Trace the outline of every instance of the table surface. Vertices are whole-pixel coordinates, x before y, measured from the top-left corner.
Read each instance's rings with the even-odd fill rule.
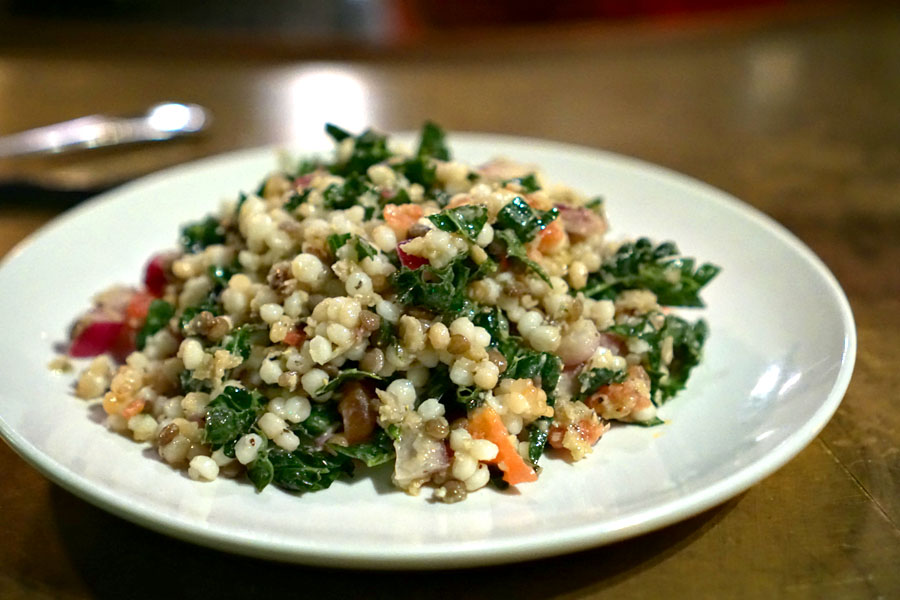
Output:
[[[92,112],[129,112],[164,98],[201,102],[215,113],[215,128],[204,138],[141,148],[0,163],[0,179],[14,176],[99,186],[204,155],[303,137],[329,119],[354,129],[369,124],[388,130],[413,129],[428,117],[451,129],[494,132],[556,139],[631,155],[681,171],[730,192],[784,224],[820,256],[841,282],[855,313],[860,347],[854,376],[841,406],[824,431],[786,467],[726,504],[666,529],[610,546],[529,563],[473,570],[402,574],[383,572],[343,572],[271,563],[234,556],[172,540],[109,515],[53,485],[1,443],[0,598],[177,597],[201,588],[209,598],[243,596],[256,592],[305,593],[310,597],[497,597],[502,593],[522,598],[763,597],[898,597],[900,593],[900,368],[900,24],[900,12],[844,9],[817,14],[755,14],[748,18],[509,33],[445,39],[431,47],[330,59],[201,57],[75,51],[27,48],[0,50],[0,132],[7,133]],[[5,197],[0,203],[0,255],[66,207],[58,202],[35,204]]]

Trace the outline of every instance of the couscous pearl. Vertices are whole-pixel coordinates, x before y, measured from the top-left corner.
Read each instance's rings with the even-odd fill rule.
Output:
[[[328,383],[329,377],[322,369],[312,369],[301,377],[301,384],[303,388],[309,395],[314,397],[315,395],[321,387]]]
[[[323,364],[331,360],[333,351],[331,343],[329,340],[322,336],[315,336],[310,342],[309,350],[311,358],[318,364]]]
[[[256,434],[246,434],[239,439],[235,446],[235,457],[240,463],[245,465],[255,460],[263,443],[262,437]]]
[[[179,351],[179,356],[182,360],[185,369],[189,370],[193,370],[199,367],[203,362],[205,354],[202,345],[198,340],[191,338],[186,338],[181,344]]]
[[[470,492],[475,491],[485,486],[490,481],[490,474],[487,465],[482,464],[479,465],[474,474],[465,480],[465,486],[467,491]]]
[[[261,306],[259,310],[260,317],[267,323],[271,324],[277,321],[284,313],[284,309],[281,305],[274,303],[268,303]]]
[[[286,421],[272,412],[266,412],[258,421],[258,425],[263,432],[268,438],[273,439],[286,429]]]
[[[438,322],[432,325],[428,332],[428,338],[433,348],[440,350],[445,349],[449,343],[450,339],[450,332],[446,325]]]
[[[477,363],[473,377],[473,381],[479,388],[489,390],[494,388],[497,384],[499,376],[499,367],[493,362],[487,360]]]
[[[387,392],[393,395],[400,403],[411,407],[415,402],[416,396],[415,388],[410,380],[403,378],[392,381],[387,390]]]
[[[291,453],[299,447],[299,437],[290,430],[283,431],[273,438],[274,444]]]
[[[325,275],[325,268],[320,259],[314,255],[306,253],[301,253],[292,260],[291,265],[291,269],[292,273],[297,280],[303,283],[312,284]]]
[[[194,457],[190,460],[188,473],[191,478],[197,480],[203,480],[212,481],[218,476],[219,470],[219,466],[213,459],[208,456],[199,455]]]
[[[260,367],[259,372],[260,378],[265,382],[269,384],[276,384],[283,371],[277,358],[266,358]]]
[[[301,396],[294,396],[285,400],[282,417],[293,423],[297,423],[305,421],[309,417],[311,410],[309,400]]]
[[[543,325],[534,329],[528,338],[534,349],[543,352],[553,352],[559,347],[561,339],[560,328],[549,325]]]
[[[451,472],[453,477],[463,482],[474,474],[478,467],[478,461],[471,455],[463,452],[459,452],[454,457]]]

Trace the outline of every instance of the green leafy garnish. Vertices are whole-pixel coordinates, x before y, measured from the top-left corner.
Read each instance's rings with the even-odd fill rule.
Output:
[[[487,207],[480,205],[464,205],[459,207],[442,211],[428,217],[439,229],[451,233],[460,233],[470,241],[474,243],[488,220]]]
[[[484,328],[491,336],[491,345],[495,347],[501,340],[505,340],[509,334],[509,322],[502,309],[497,306],[484,308],[477,312],[472,320],[475,325]]]
[[[259,451],[256,459],[247,465],[247,473],[248,477],[254,485],[257,491],[261,491],[273,481],[274,477],[274,468],[272,463],[269,459],[267,450],[263,449]]]
[[[325,126],[326,133],[337,143],[341,142],[345,139],[352,137],[352,134],[341,128],[328,122]]]
[[[421,133],[420,142],[417,153],[418,157],[430,157],[446,161],[451,159],[451,155],[445,141],[445,133],[441,127],[430,121],[426,121],[423,126]]]
[[[559,357],[547,352],[541,352],[527,348],[521,338],[514,336],[510,336],[498,344],[498,349],[504,356],[509,364],[503,376],[515,379],[526,378],[531,378],[546,392],[548,404],[552,406],[555,401],[555,394],[562,370],[562,361]]]
[[[225,231],[218,219],[211,215],[202,220],[185,225],[182,229],[181,234],[181,244],[185,251],[189,253],[195,253],[211,245],[224,243],[225,239]]]
[[[334,164],[330,167],[331,173],[345,177],[354,176],[363,176],[369,167],[373,165],[388,159],[391,155],[387,147],[387,137],[377,133],[370,129],[353,138],[354,144],[352,153],[346,161]],[[353,137],[349,133],[335,126],[328,124],[325,131],[339,143],[348,138]]]
[[[296,210],[299,206],[307,201],[311,192],[311,187],[299,192],[295,190],[289,197],[283,206],[283,210],[284,210],[290,213]]]
[[[244,360],[248,359],[250,355],[254,337],[261,337],[266,330],[264,326],[249,324],[244,324],[234,329],[226,335],[223,341],[223,348],[235,356],[241,356]]]
[[[502,182],[504,186],[510,183],[516,183],[521,187],[524,193],[531,193],[538,190],[541,187],[537,180],[535,173],[530,173],[522,177],[509,179]]]
[[[208,404],[204,430],[206,442],[217,448],[236,439],[249,432],[259,416],[264,412],[263,396],[257,392],[231,386],[227,386],[222,393]]]
[[[335,452],[342,455],[362,461],[368,467],[374,467],[389,462],[395,458],[395,452],[393,441],[389,435],[385,430],[378,428],[370,441],[348,446],[342,446],[335,444],[330,444],[329,447]]]
[[[533,466],[537,466],[539,460],[543,454],[547,444],[548,438],[549,428],[552,418],[548,417],[541,417],[527,427],[529,447],[528,457]]]
[[[157,299],[152,301],[149,307],[146,319],[141,329],[136,336],[136,346],[138,350],[143,350],[146,343],[147,338],[153,335],[165,327],[174,315],[175,309],[173,305],[160,299]]]
[[[370,372],[357,369],[347,369],[342,371],[333,379],[318,389],[315,394],[317,397],[336,390],[346,382],[351,380],[366,379],[372,379],[376,381],[382,381],[382,377]]]
[[[428,158],[419,156],[406,160],[395,168],[404,175],[410,183],[422,185],[426,191],[431,189],[435,184],[437,179],[435,166],[431,164]]]
[[[456,389],[456,396],[455,400],[467,408],[467,410],[472,410],[484,403],[484,391],[474,386],[458,386]]]
[[[521,197],[517,196],[503,207],[497,215],[495,227],[509,230],[514,232],[516,236],[522,243],[526,243],[534,239],[538,232],[543,229],[559,216],[559,211],[554,207],[547,211],[536,211]]]
[[[227,287],[230,278],[235,274],[235,270],[226,266],[214,265],[210,265],[208,269],[208,274],[215,286],[222,288]]]
[[[337,256],[337,251],[346,244],[347,241],[351,238],[352,234],[348,233],[342,234],[332,234],[328,235],[326,242],[330,251],[333,256]]]
[[[522,243],[513,231],[509,230],[499,230],[495,232],[495,238],[503,241],[506,245],[508,255],[520,261],[525,265],[544,281],[552,286],[550,279],[542,267],[528,257],[527,251]]]
[[[622,370],[615,371],[610,369],[602,368],[598,368],[580,372],[577,378],[579,385],[578,391],[574,396],[574,400],[583,400],[589,397],[598,389],[603,386],[613,383],[620,383],[624,381],[626,377],[626,372]]]
[[[691,370],[699,363],[702,355],[702,348],[708,335],[708,326],[702,319],[692,324],[684,319],[673,315],[665,315],[660,328],[655,327],[653,322],[662,319],[662,314],[654,313],[630,322],[615,325],[608,331],[627,337],[635,337],[649,343],[650,349],[644,358],[643,365],[651,380],[651,398],[657,406],[674,395],[685,387]],[[672,360],[667,368],[662,359],[663,347],[668,337],[672,338]]]
[[[332,210],[341,210],[350,208],[354,206],[358,203],[360,197],[370,189],[363,176],[355,174],[350,174],[345,180],[342,185],[332,184],[327,187],[323,193],[323,204],[325,208]]]
[[[341,417],[333,403],[312,403],[309,417],[297,425],[293,431],[302,434],[310,439],[315,438],[329,431],[333,431],[341,421]]]
[[[350,458],[339,454],[333,454],[323,451],[302,447],[292,452],[277,448],[270,449],[266,458],[271,464],[272,470],[272,483],[286,490],[301,492],[317,491],[328,488],[338,478],[351,476],[353,472],[353,464]]]
[[[467,255],[458,255],[452,262],[441,269],[437,269],[430,265],[425,265],[414,270],[404,266],[391,276],[391,282],[397,293],[397,300],[404,304],[418,306],[444,315],[467,316],[474,310],[474,304],[467,298],[466,289],[467,284],[486,272],[469,265],[474,265]]]
[[[371,258],[376,256],[379,252],[374,247],[365,240],[359,236],[354,236],[354,245],[357,255],[357,259],[360,263],[367,257]]]
[[[641,238],[634,242],[624,244],[610,257],[605,259],[598,272],[590,274],[586,287],[582,289],[586,297],[597,299],[613,299],[622,291],[630,289],[648,289],[656,295],[659,304],[667,306],[703,307],[704,303],[699,296],[700,290],[719,273],[720,267],[707,263],[695,268],[695,259],[680,257],[677,246],[671,242],[665,242],[655,246],[646,238]]]

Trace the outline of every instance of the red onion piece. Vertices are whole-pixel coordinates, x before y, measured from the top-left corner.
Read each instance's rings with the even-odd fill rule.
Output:
[[[72,342],[67,353],[73,357],[92,357],[110,351],[117,341],[125,323],[117,321],[96,321],[86,326]]]
[[[428,259],[421,257],[409,254],[403,251],[402,247],[406,242],[399,244],[396,249],[397,249],[398,257],[402,265],[413,270],[417,269],[429,263]]]

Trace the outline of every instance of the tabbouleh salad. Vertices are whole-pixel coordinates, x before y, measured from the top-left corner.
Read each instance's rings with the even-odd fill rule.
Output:
[[[661,424],[656,408],[683,388],[708,335],[705,321],[688,322],[667,307],[703,307],[699,292],[720,270],[681,256],[673,242],[656,244],[645,238],[609,243],[603,201],[549,182],[534,169],[500,159],[476,167],[452,160],[442,129],[426,122],[415,151],[399,149],[373,129],[356,136],[331,124],[325,128],[337,145],[333,160],[307,159],[266,177],[257,190],[224,203],[219,213],[182,227],[179,249],[158,254],[148,262],[142,287],[113,287],[96,296],[93,307],[73,325],[69,356],[94,357],[76,382],[76,395],[88,399],[101,398],[110,429],[154,445],[163,460],[199,480],[246,476],[259,491],[271,484],[295,492],[320,491],[364,466],[390,465],[395,486],[413,495],[428,485],[437,500],[452,503],[485,486],[503,488],[537,480],[544,452],[574,461],[584,458],[614,421],[650,426]]]

